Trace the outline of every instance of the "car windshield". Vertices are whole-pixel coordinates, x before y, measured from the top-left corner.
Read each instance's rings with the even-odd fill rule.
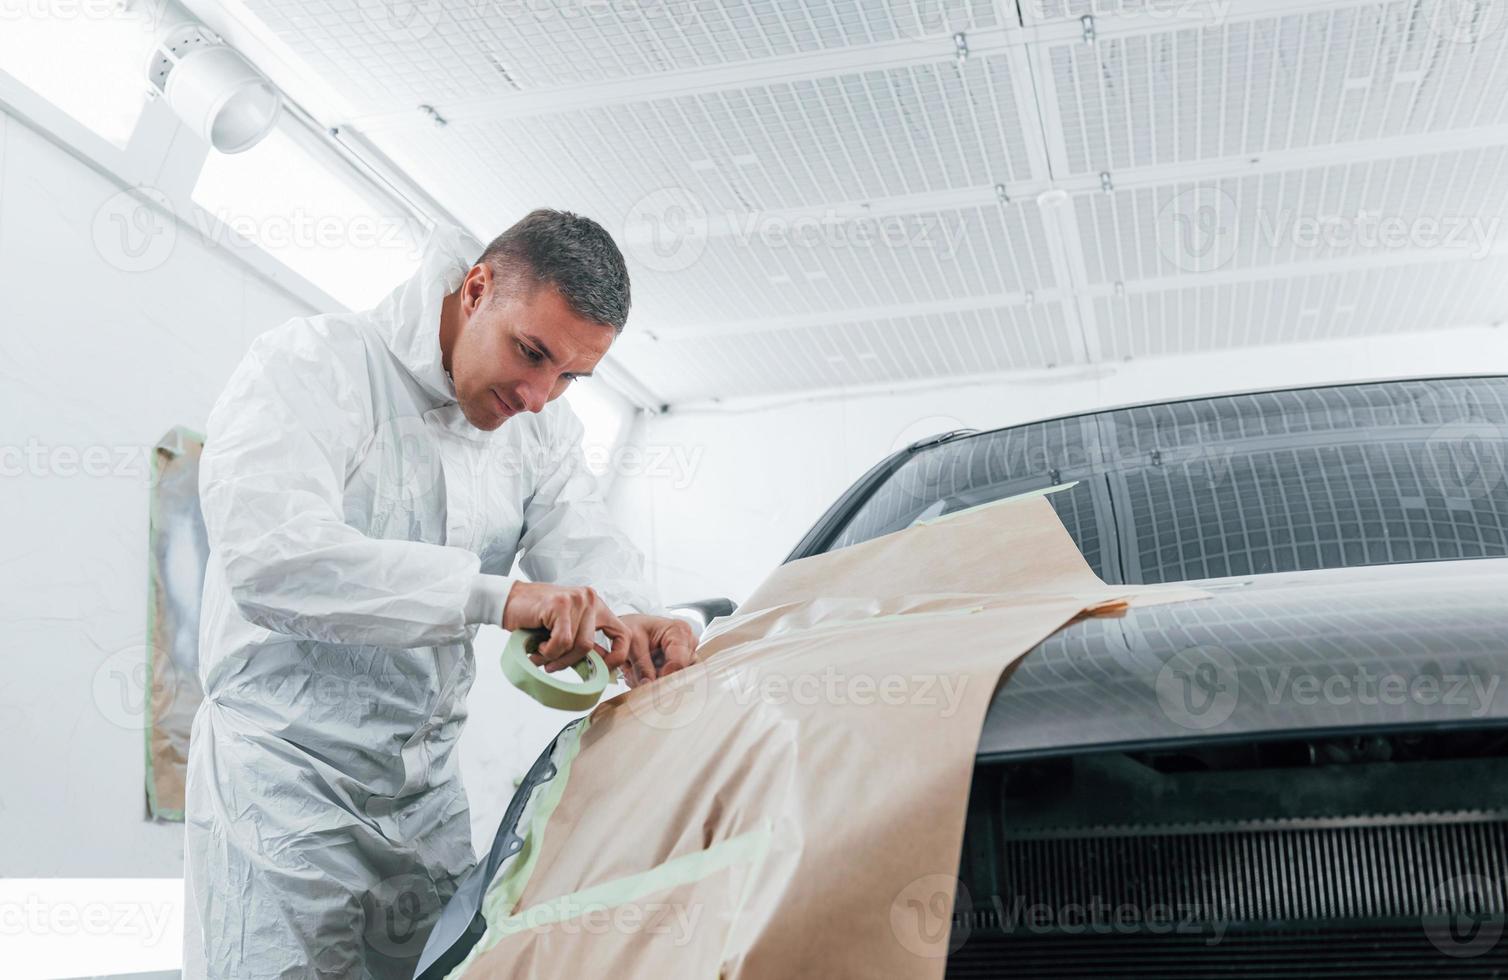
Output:
[[[1077,485],[1048,498],[1095,572],[1108,582],[1149,583],[1296,570],[1508,555],[1508,377],[1406,381],[1227,396],[1106,411],[965,436],[917,451],[864,499],[823,550],[842,547],[910,526],[913,522],[1040,488],[1076,481]]]

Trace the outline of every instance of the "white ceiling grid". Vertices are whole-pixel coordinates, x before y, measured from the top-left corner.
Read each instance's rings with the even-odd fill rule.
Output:
[[[630,246],[635,312],[613,355],[650,401],[674,404],[785,392],[824,392],[1247,346],[1500,322],[1508,313],[1505,159],[1508,126],[1508,4],[1438,0],[719,0],[225,0],[293,53],[347,104],[337,123],[360,133],[483,238],[538,205],[566,207],[598,218]],[[636,247],[663,228],[631,219],[650,202],[691,202],[698,229],[689,261],[663,264]],[[1214,216],[1198,255],[1169,245]],[[1403,238],[1378,245],[1375,222],[1404,225]],[[1351,237],[1312,233],[1339,221]]]

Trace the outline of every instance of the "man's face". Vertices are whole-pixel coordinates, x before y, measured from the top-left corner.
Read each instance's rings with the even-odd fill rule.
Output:
[[[523,278],[494,276],[487,266],[474,267],[461,288],[462,325],[451,354],[451,370],[460,406],[467,420],[480,430],[493,431],[516,412],[537,412],[565,392],[574,378],[590,374],[617,336],[611,326],[592,321],[575,312],[552,284],[533,285]]]

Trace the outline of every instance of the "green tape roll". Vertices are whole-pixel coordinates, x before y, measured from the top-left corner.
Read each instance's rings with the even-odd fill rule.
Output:
[[[572,666],[583,682],[579,684],[562,681],[531,662],[528,657],[549,634],[542,630],[516,630],[511,632],[501,657],[501,666],[506,677],[514,686],[546,706],[557,709],[575,711],[589,709],[597,703],[606,687],[609,677],[608,668],[598,653],[593,651]]]

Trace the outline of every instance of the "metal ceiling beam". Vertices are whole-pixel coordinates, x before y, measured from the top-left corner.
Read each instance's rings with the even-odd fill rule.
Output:
[[[1022,385],[1058,385],[1071,382],[1095,382],[1114,375],[1118,369],[1113,365],[1101,364],[986,372],[963,375],[954,374],[912,379],[791,390],[768,395],[742,395],[725,398],[696,399],[672,405],[671,414],[736,414],[787,405],[867,396],[897,394],[935,389],[944,385],[951,389],[980,385],[996,385],[1007,383]]]
[[[583,109],[799,81],[952,60],[957,54],[952,32],[941,32],[925,37],[727,64],[710,67],[519,92],[481,99],[434,102],[434,108],[450,126],[483,120],[509,119],[563,113]],[[356,114],[341,123],[374,133],[396,130],[428,130],[434,126],[434,118],[415,109]],[[979,57],[1024,46],[1025,35],[1018,26],[967,33],[968,57]]]
[[[1093,364],[1100,361],[1099,330],[1094,306],[1082,295],[1087,282],[1086,265],[1073,196],[1056,187],[1037,196],[1055,282],[1070,295],[1064,304],[1065,320],[1073,335],[1076,358],[1080,363]],[[1018,88],[1019,118],[1036,120],[1039,126],[1025,128],[1027,145],[1035,145],[1034,153],[1046,162],[1041,173],[1051,176],[1063,171],[1062,161],[1066,159],[1061,115],[1045,46],[1033,45],[1027,49],[1024,69],[1028,84]]]
[[[698,234],[708,239],[727,237],[757,238],[763,229],[793,230],[808,226],[817,227],[898,217],[907,217],[981,208],[1030,206],[1037,195],[1051,186],[1050,182],[1036,179],[912,194],[869,198],[864,200],[805,207],[779,208],[737,212],[709,210],[701,218]],[[618,233],[617,240],[629,244],[650,244],[657,229],[649,222],[638,222]],[[1004,189],[1009,203],[1001,204],[999,187]]]
[[[430,102],[447,124],[537,116],[663,98],[671,98],[952,60],[957,55],[953,31],[944,30],[921,37],[588,83],[528,90],[480,99]],[[1155,8],[1093,15],[1096,37],[1117,37],[1179,29],[1216,27],[1239,20],[1260,19],[1288,13],[1377,5],[1377,0],[1180,0],[1164,9]],[[1068,42],[1082,43],[1084,27],[1079,17],[1031,21],[1025,26],[1010,24],[964,32],[970,57]],[[367,131],[423,130],[434,125],[433,115],[421,113],[417,106],[412,109],[352,113],[339,124]],[[211,0],[190,0],[197,6],[206,6]],[[239,8],[239,0],[228,1]]]
[[[652,332],[658,340],[669,340],[709,337],[724,337],[781,330],[820,329],[846,324],[942,314],[949,314],[1060,302],[1066,298],[1059,290],[1041,290],[1031,294],[1015,292],[953,297],[946,299],[848,309],[832,312],[819,311],[796,315],[680,325],[635,325]]]
[[[1150,0],[1146,6],[1091,14],[1094,39],[1181,30],[1218,28],[1231,23],[1301,13],[1321,13],[1332,10],[1359,7],[1383,7],[1381,0]],[[1019,6],[1024,24],[1025,37],[1029,43],[1056,44],[1067,42],[1085,43],[1086,30],[1083,16],[1038,17],[1033,7],[1043,0],[1021,0]]]
[[[649,328],[659,340],[667,341],[728,336],[794,329],[822,329],[841,325],[915,316],[940,315],[1058,302],[1085,303],[1121,295],[1144,294],[1268,280],[1337,275],[1358,271],[1427,264],[1475,261],[1458,250],[1442,248],[1414,248],[1410,249],[1381,249],[1356,255],[1259,266],[1240,267],[1171,276],[1126,280],[1121,283],[1083,283],[1071,294],[1058,289],[1040,290],[1030,297],[1023,293],[994,293],[915,303],[778,317],[680,325],[657,324]],[[1479,259],[1508,257],[1508,243],[1499,243],[1486,250]],[[1098,356],[1097,344],[1086,352]]]
[[[1470,149],[1499,148],[1508,144],[1508,125],[1489,125],[1421,134],[1414,134],[1284,150],[1277,150],[1107,171],[1116,189],[1212,182],[1219,179],[1268,174],[1319,167],[1366,163]],[[1096,173],[1056,179],[1051,184],[1073,193],[1102,193],[1102,178]]]
[[[1109,171],[1114,190],[1207,183],[1223,179],[1262,175],[1320,167],[1364,163],[1470,149],[1488,149],[1508,145],[1508,125],[1491,125],[1428,134],[1427,144],[1417,135],[1392,137],[1335,145],[1236,155],[1197,161]],[[862,201],[801,208],[773,209],[757,212],[761,223],[789,226],[804,222],[859,220],[999,206],[997,185],[983,185],[915,194],[873,198]],[[1097,173],[1050,179],[1036,179],[1008,182],[1003,186],[1011,203],[1004,206],[1035,206],[1034,199],[1044,191],[1058,189],[1073,195],[1104,194],[1103,178]],[[747,224],[725,214],[708,214],[704,234],[710,238],[747,233]],[[1034,172],[1047,173],[1047,165],[1032,160]],[[638,241],[632,231],[623,240]],[[1029,153],[1037,141],[1028,140]]]
[[[1081,295],[1095,299],[1124,295],[1156,293],[1271,280],[1343,275],[1347,273],[1399,267],[1484,261],[1508,257],[1508,242],[1498,242],[1478,254],[1466,254],[1466,250],[1439,247],[1403,249],[1382,248],[1337,258],[1308,260],[1251,267],[1242,267],[1124,281],[1118,291],[1115,283],[1104,283],[1086,287]]]

